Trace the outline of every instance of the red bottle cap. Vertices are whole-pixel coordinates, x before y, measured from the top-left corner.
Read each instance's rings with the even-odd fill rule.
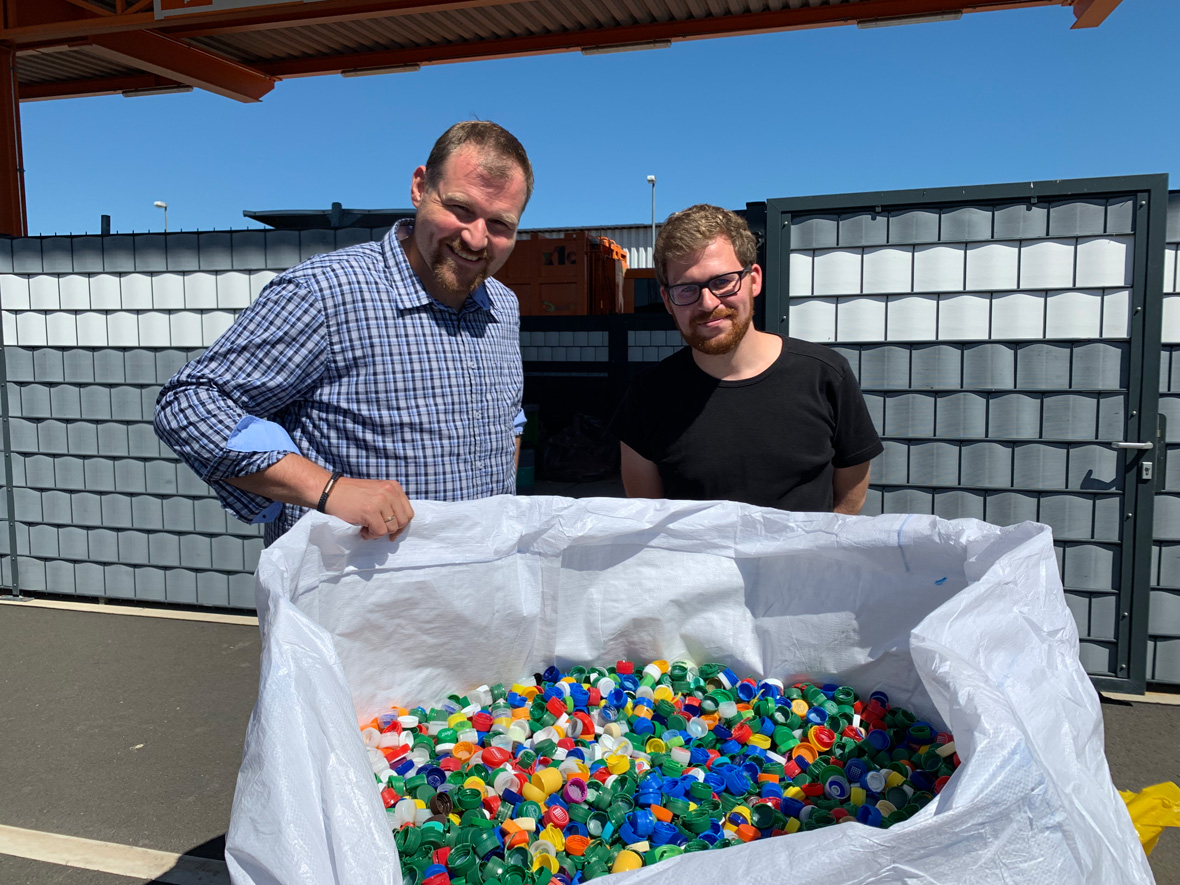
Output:
[[[634,673],[634,665],[632,662],[624,661],[618,661],[616,665],[616,673],[620,675],[630,675]]]
[[[497,768],[502,765],[511,758],[511,754],[506,750],[500,747],[491,746],[483,749],[481,756],[481,760],[484,765],[491,769]]]

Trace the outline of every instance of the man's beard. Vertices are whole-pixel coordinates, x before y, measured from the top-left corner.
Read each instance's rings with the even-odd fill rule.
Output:
[[[472,278],[461,279],[456,272],[460,266],[458,262],[462,260],[451,255],[451,251],[457,249],[462,252],[468,252],[458,237],[447,243],[440,243],[430,261],[431,272],[440,289],[457,298],[465,298],[477,289],[487,279],[488,257],[486,252],[480,253],[483,260],[483,268]]]
[[[719,305],[706,319],[690,322],[688,330],[680,329],[683,338],[690,347],[706,355],[720,355],[732,352],[744,337],[752,322],[752,312],[742,317],[738,311]],[[729,331],[722,335],[707,337],[696,328],[698,323],[728,317],[732,322]]]

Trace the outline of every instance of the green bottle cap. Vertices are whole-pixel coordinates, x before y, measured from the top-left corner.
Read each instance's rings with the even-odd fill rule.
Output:
[[[420,829],[416,827],[404,827],[394,832],[395,844],[399,853],[403,858],[416,854],[420,847],[422,834]]]
[[[685,844],[684,849],[686,853],[702,851],[706,851],[710,849],[709,843],[699,839],[692,839]]]
[[[753,826],[759,829],[767,829],[773,826],[776,812],[774,808],[767,804],[759,803],[751,806],[751,822]]]
[[[586,803],[570,803],[567,808],[569,818],[573,821],[584,824],[589,817],[592,809]]]
[[[833,698],[838,704],[847,705],[851,705],[855,703],[856,699],[856,693],[851,687],[845,686],[840,686],[833,694]]]
[[[465,877],[478,873],[479,859],[477,854],[470,844],[460,844],[451,849],[447,857],[447,868]]]

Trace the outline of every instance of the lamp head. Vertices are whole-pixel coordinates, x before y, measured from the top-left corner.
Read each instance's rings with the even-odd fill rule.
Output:
[[[654,185],[656,182],[656,176],[652,175],[648,175],[646,179],[647,181],[648,182]]]
[[[167,202],[161,201],[154,201],[154,208],[168,209],[168,205]]]

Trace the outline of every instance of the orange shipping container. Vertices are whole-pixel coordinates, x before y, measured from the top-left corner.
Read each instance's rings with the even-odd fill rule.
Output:
[[[522,316],[577,316],[622,312],[622,283],[626,263],[625,254],[609,239],[589,236],[584,232],[573,232],[562,238],[519,239],[510,258],[495,277],[517,293]]]

